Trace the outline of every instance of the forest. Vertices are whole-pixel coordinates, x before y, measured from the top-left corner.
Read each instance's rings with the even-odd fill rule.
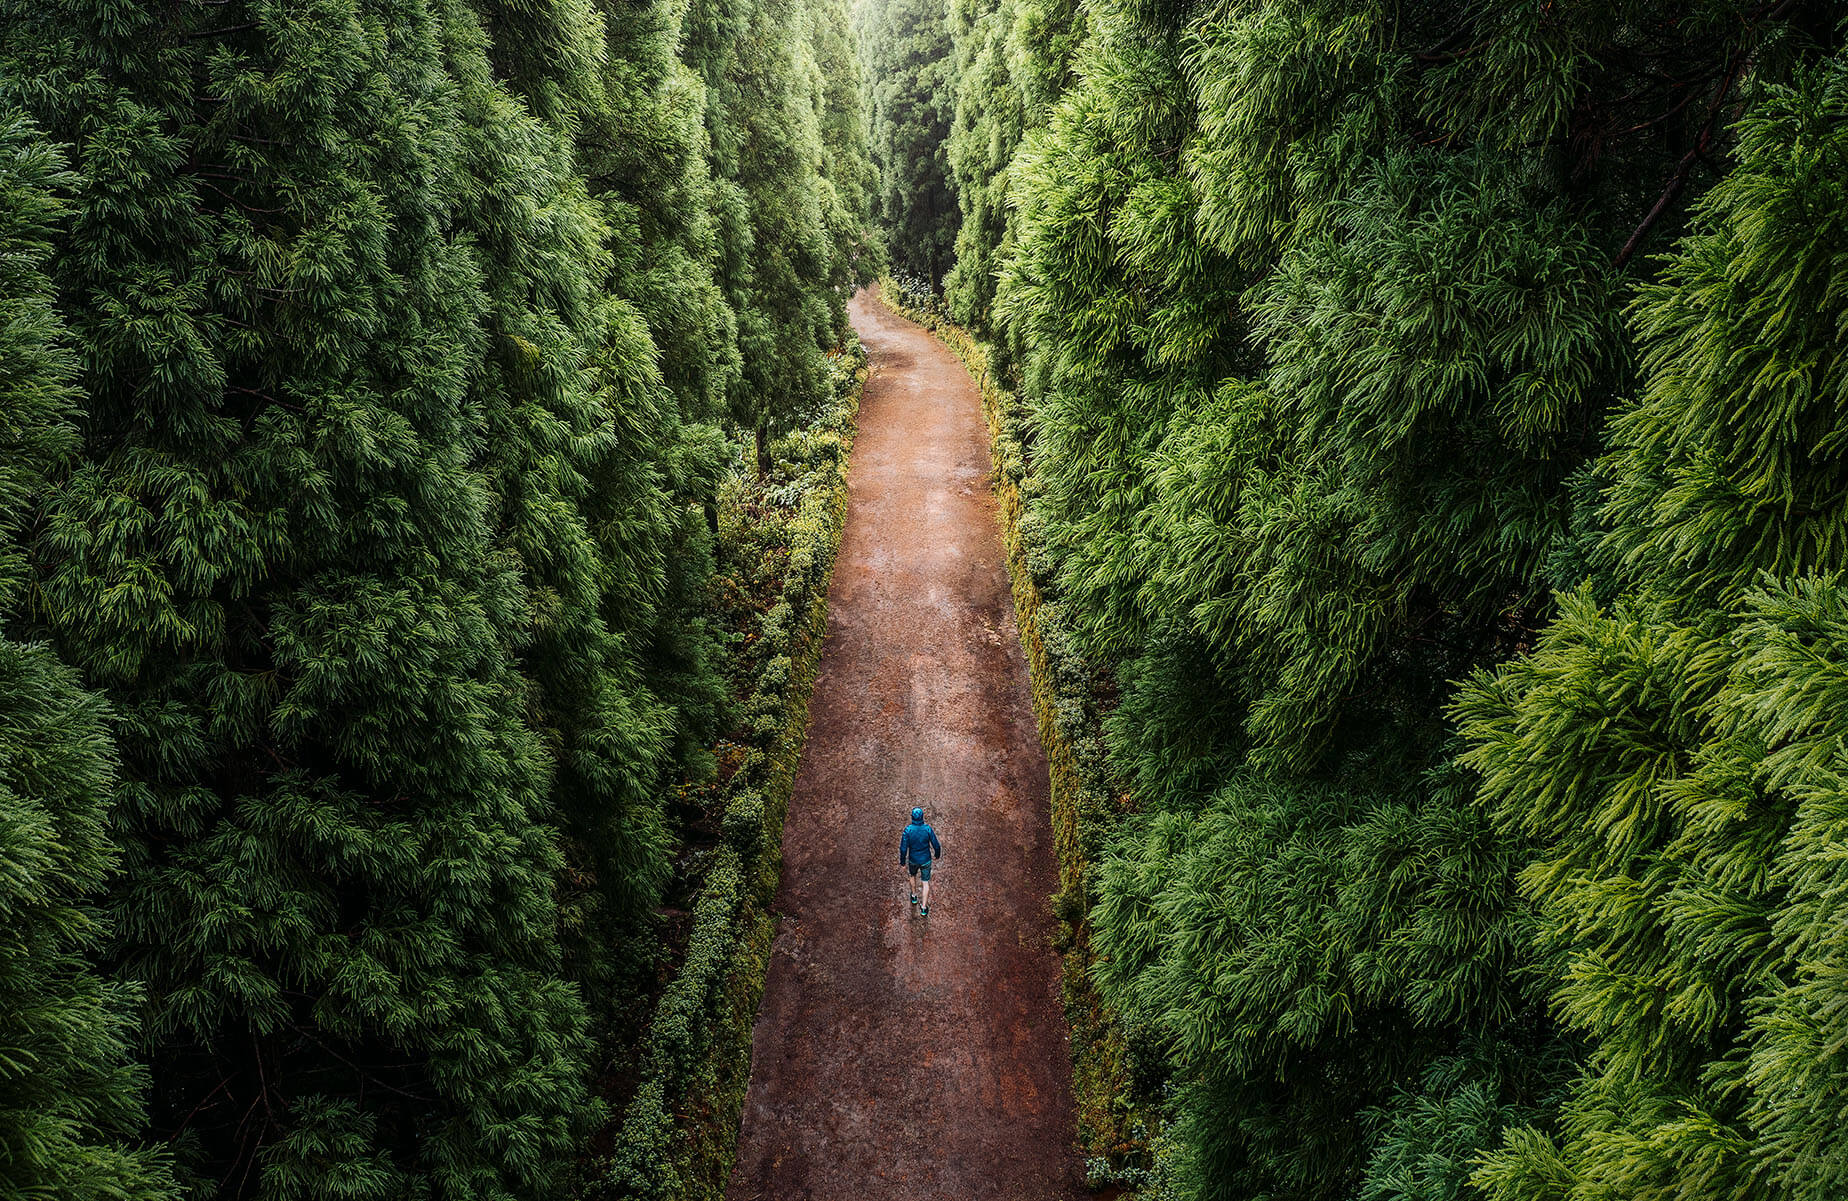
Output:
[[[1848,1187],[1848,19],[1834,0],[388,0],[0,0],[0,1201],[669,1198],[724,1196],[834,548],[863,361],[845,303],[871,281],[978,359],[1012,514],[1062,858],[1055,897],[1080,1151],[1091,1188],[1152,1201],[1838,1201]]]
[[[759,915],[767,805],[792,650],[827,564],[827,532],[858,361],[844,302],[878,267],[857,59],[838,0],[198,0],[4,0],[0,8],[0,1004],[0,1199],[634,1197],[677,1187],[694,1134],[674,1125],[708,1060],[736,959]]]
[[[871,0],[863,21],[877,204],[902,306],[973,334],[1016,467],[1025,555],[1055,695],[1040,717],[1074,829],[1060,895],[1080,1126],[1090,1178],[1146,1198],[1563,1201],[1826,1201],[1848,1191],[1848,361],[1848,33],[1833,3],[1707,0],[1391,4],[1368,0]]]

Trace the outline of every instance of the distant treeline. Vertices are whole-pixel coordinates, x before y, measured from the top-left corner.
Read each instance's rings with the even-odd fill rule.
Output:
[[[847,293],[873,273],[870,166],[845,0],[188,0],[0,0],[0,1199],[552,1199],[575,1187],[665,969],[662,906],[688,822],[665,798],[714,774],[713,743],[736,717],[726,683],[732,635],[708,619],[721,477],[766,468],[776,436],[838,403]]]
[[[1565,1201],[1826,1201],[1848,1195],[1848,466],[1848,56],[1839,7],[1824,0],[1448,3],[955,0],[943,17],[900,0],[869,0],[872,136],[894,266],[927,279],[953,318],[978,333],[1024,406],[1026,532],[1048,584],[1042,634],[1093,662],[1115,815],[1069,912],[1125,1052],[1109,1104],[1158,1113],[1139,1141],[1095,1148],[1094,1172],[1152,1198]],[[891,205],[894,180],[955,195],[955,216]]]

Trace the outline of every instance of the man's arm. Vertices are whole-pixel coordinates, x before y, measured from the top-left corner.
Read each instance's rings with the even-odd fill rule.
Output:
[[[905,832],[901,831],[899,854],[900,865],[903,866],[907,863],[907,842]]]
[[[930,844],[933,850],[933,858],[940,858],[942,854],[942,850],[941,845],[933,829],[930,835]]]

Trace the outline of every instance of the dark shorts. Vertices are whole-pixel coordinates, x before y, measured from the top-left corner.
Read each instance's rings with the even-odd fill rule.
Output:
[[[918,877],[925,882],[930,882],[933,864],[927,862],[922,864],[910,863],[906,865],[908,875]]]

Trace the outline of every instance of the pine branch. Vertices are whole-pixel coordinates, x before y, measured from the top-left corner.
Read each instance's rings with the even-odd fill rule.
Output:
[[[1707,118],[1693,147],[1682,157],[1668,186],[1613,260],[1612,269],[1622,268],[1633,256],[1649,232],[1680,196],[1686,186],[1694,166],[1711,144],[1724,103],[1743,70],[1747,57],[1743,52],[1734,56],[1720,88],[1709,108]]]
[[[186,1131],[195,1117],[220,1093],[228,1090],[232,1079],[227,1076],[208,1092],[204,1094],[174,1129],[168,1138],[169,1145],[175,1143]]]
[[[187,40],[194,40],[222,36],[258,28],[258,23],[253,21],[235,25],[206,30],[191,32],[184,35]]]
[[[1466,24],[1424,51],[1415,51],[1412,56],[1414,60],[1422,63],[1439,64],[1451,62],[1481,49],[1487,43],[1479,43],[1461,51],[1451,52],[1450,48],[1467,37],[1471,30]]]

